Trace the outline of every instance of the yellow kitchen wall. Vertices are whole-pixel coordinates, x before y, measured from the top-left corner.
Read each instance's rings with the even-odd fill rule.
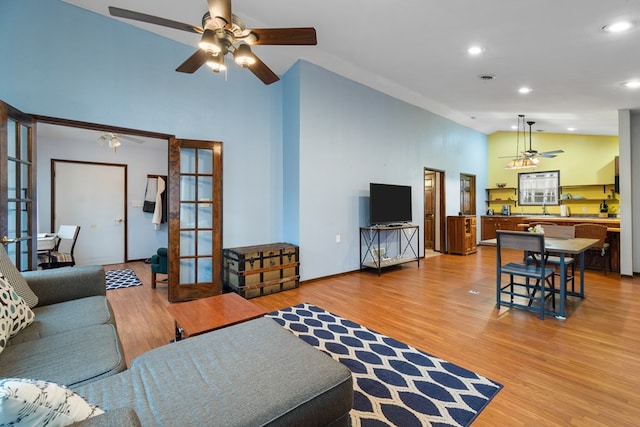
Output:
[[[516,151],[516,132],[497,132],[488,136],[488,187],[495,187],[497,183],[506,183],[507,187],[518,187],[518,173],[525,172],[560,170],[560,186],[599,184],[613,184],[615,171],[614,158],[619,155],[618,136],[611,136],[544,133],[533,132],[531,136],[532,149],[542,152],[562,149],[565,151],[554,158],[540,158],[539,166],[535,169],[507,170],[503,168],[510,159],[501,157],[513,157],[529,147],[529,135],[526,133],[526,148],[523,144],[525,138],[520,134],[519,147]],[[600,206],[596,203],[577,204],[574,200],[570,206],[575,213],[597,214]],[[516,212],[537,212],[539,208],[530,206],[522,208],[518,205]],[[556,206],[549,209],[550,213],[558,213],[560,208]],[[610,212],[617,210],[617,206],[611,206]],[[588,193],[585,188],[579,193]],[[571,190],[572,194],[576,192],[575,188]]]

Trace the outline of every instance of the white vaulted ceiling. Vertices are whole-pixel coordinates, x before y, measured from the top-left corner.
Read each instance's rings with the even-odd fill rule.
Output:
[[[297,59],[303,59],[341,75],[487,134],[502,130],[511,130],[520,113],[537,122],[533,130],[566,133],[568,128],[576,128],[578,133],[617,135],[618,109],[640,109],[640,89],[632,90],[621,87],[622,82],[640,78],[640,0],[539,0],[532,2],[517,0],[401,0],[395,2],[378,0],[233,0],[231,10],[245,21],[246,26],[256,28],[313,26],[317,29],[318,46],[256,46],[253,51],[277,74],[282,75]],[[208,6],[205,0],[160,1],[154,0],[64,0],[68,3],[108,16],[108,6],[115,6],[199,26]],[[197,48],[199,35],[123,19],[123,21]],[[602,26],[622,18],[634,21],[636,26],[628,32],[616,34],[603,32]],[[466,50],[473,45],[483,46],[485,52],[476,56],[469,55]],[[533,91],[525,96],[517,91],[522,86],[529,86]],[[479,75],[494,75],[493,81],[482,80]],[[167,67],[174,69],[180,64],[167,63]],[[211,79],[223,78],[211,73]],[[207,72],[204,66],[198,73]]]

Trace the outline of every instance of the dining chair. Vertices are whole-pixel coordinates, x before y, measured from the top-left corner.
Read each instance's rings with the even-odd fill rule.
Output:
[[[57,242],[54,249],[48,254],[48,261],[38,265],[44,269],[50,269],[68,266],[75,266],[75,261],[74,250],[81,227],[76,225],[61,225],[58,230],[57,235]]]
[[[575,292],[575,259],[571,257],[565,257],[563,264],[561,257],[551,252],[545,252],[547,266],[548,265],[559,268],[564,268],[566,273],[566,279],[565,281],[568,285],[570,282],[572,292]],[[575,237],[575,226],[560,225],[548,223],[541,223],[546,237],[569,239]],[[531,262],[537,262],[534,256],[529,256],[527,260]],[[555,276],[560,277],[560,271],[555,271]]]
[[[544,320],[545,310],[545,300],[550,297],[555,308],[554,268],[550,268],[546,266],[544,234],[526,232],[497,230],[496,273],[496,308],[498,309],[502,306],[520,308],[539,313],[540,318]],[[525,259],[520,262],[507,262],[503,264],[504,250],[517,250],[525,252]],[[527,256],[535,256],[540,262],[532,263],[526,261]],[[509,275],[509,283],[503,284],[503,275]],[[524,283],[514,281],[517,277],[524,278]],[[516,298],[525,299],[527,304],[520,303]],[[539,307],[533,306],[534,301],[538,303]],[[503,296],[508,296],[508,301],[504,300]],[[539,297],[534,296],[539,291]]]
[[[607,271],[607,260],[610,268],[611,264],[610,253],[609,249],[610,245],[606,242],[607,232],[607,226],[599,224],[585,223],[575,225],[575,237],[580,238],[586,238],[599,239],[598,243],[586,251],[589,253],[594,253],[600,256],[603,273],[606,275]]]

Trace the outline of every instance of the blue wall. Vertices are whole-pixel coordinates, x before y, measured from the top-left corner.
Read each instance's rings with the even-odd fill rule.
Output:
[[[95,14],[56,0],[0,1],[0,99],[27,113],[71,119],[171,134],[184,138],[224,141],[224,246],[238,246],[281,240],[282,184],[282,94],[279,85],[265,86],[248,71],[230,65],[228,80],[204,67],[193,75],[175,72],[175,68],[194,52],[194,48],[160,37],[127,24]]]
[[[307,63],[301,63],[300,106],[300,246],[305,249],[301,256],[301,268],[305,277],[319,277],[350,270],[359,265],[359,226],[368,224],[368,191],[370,182],[412,185],[413,222],[422,226],[424,167],[445,170],[447,180],[446,201],[448,215],[457,215],[460,206],[459,195],[459,174],[463,172],[477,175],[477,183],[486,182],[487,146],[486,136],[431,113]],[[478,212],[484,212],[483,190],[478,195]],[[419,243],[423,247],[422,230]],[[338,233],[342,242],[336,243]]]
[[[476,174],[479,189],[485,188],[487,179],[487,136],[307,63],[299,62],[277,83],[266,87],[248,71],[230,65],[228,78],[208,72],[205,66],[193,75],[178,73],[174,71],[195,49],[56,0],[23,0],[0,2],[0,99],[25,112],[172,134],[177,137],[224,141],[223,204],[224,247],[284,241],[300,244],[303,280],[358,269],[358,227],[367,222],[368,183],[372,181],[413,185],[413,221],[419,224],[422,214],[422,175],[424,166],[446,171],[448,215],[459,211],[459,172]],[[479,192],[478,212],[484,211],[483,191]],[[341,244],[335,241],[336,234],[341,234]]]

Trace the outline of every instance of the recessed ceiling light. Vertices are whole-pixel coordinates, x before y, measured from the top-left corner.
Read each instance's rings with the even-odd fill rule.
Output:
[[[633,27],[632,23],[628,21],[619,21],[604,26],[602,29],[606,32],[615,33],[627,31]]]
[[[527,94],[533,91],[532,90],[532,89],[528,87],[522,87],[518,89],[518,92],[522,94]]]
[[[631,80],[620,84],[623,86],[623,87],[631,89],[635,89],[640,88],[640,80]]]
[[[518,129],[518,126],[517,125],[513,125],[512,124],[511,129],[516,130]]]
[[[574,127],[570,127],[566,129],[571,132],[574,132],[578,129]]]
[[[478,55],[484,52],[484,48],[483,48],[479,46],[472,46],[468,48],[468,53],[471,55]]]

